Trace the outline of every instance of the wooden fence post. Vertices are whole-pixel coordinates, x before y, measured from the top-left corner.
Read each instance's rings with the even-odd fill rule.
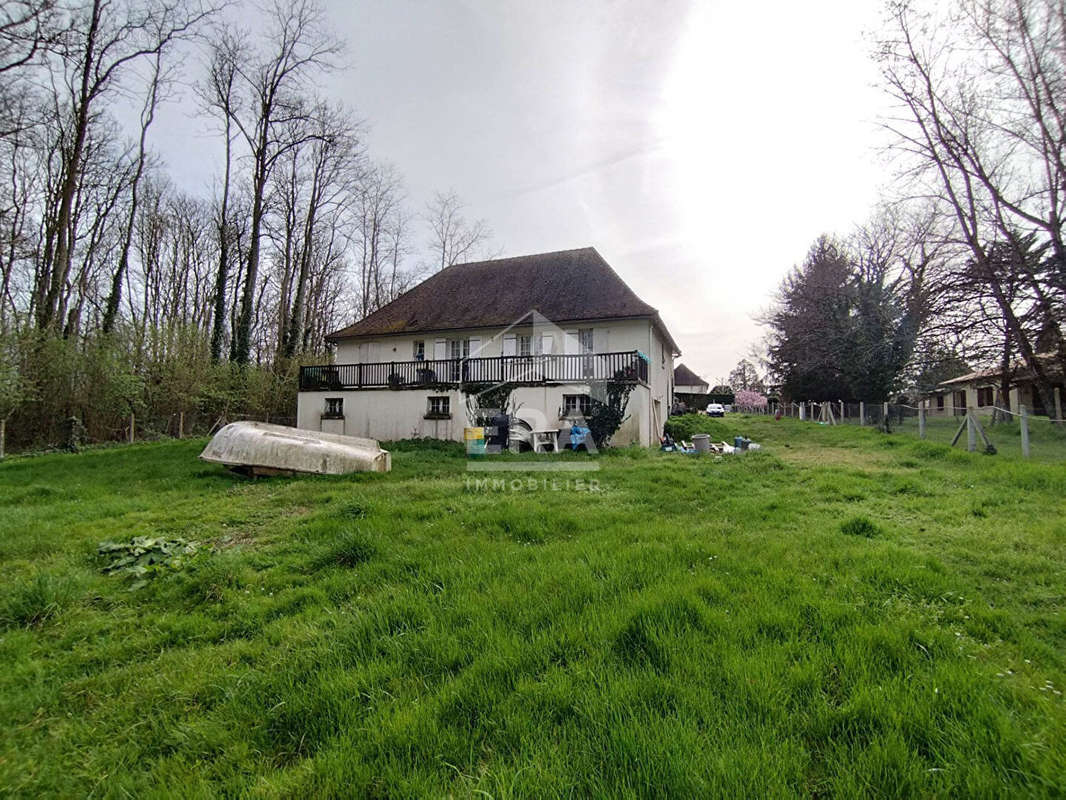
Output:
[[[0,460],[4,460],[5,456],[6,423],[6,418],[0,418]]]
[[[918,417],[919,433],[920,439],[926,439],[926,431],[925,400],[919,400]]]
[[[843,400],[839,401],[840,413],[840,419],[842,422],[845,418],[845,405]]]
[[[130,444],[134,443],[135,437],[135,416],[132,411],[130,415],[130,420],[128,441]]]
[[[976,452],[976,427],[972,407],[967,407],[966,414],[967,448],[969,452]]]
[[[800,402],[799,407],[799,418],[801,421],[805,420],[805,404],[802,402]]]
[[[184,427],[184,410],[179,411],[179,415],[178,438],[183,440]]]
[[[865,406],[863,401],[859,401],[859,425],[864,427],[865,423]]]
[[[1055,422],[1062,425],[1063,419],[1061,391],[1060,387],[1054,387]]]
[[[889,411],[889,403],[884,401],[882,410],[883,414],[883,424],[888,421]]]
[[[1030,458],[1030,446],[1028,422],[1028,413],[1025,405],[1021,403],[1019,408],[1020,414],[1020,424],[1021,444],[1023,457]]]

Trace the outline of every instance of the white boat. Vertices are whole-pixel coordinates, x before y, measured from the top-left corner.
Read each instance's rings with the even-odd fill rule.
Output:
[[[204,461],[221,464],[239,472],[256,475],[287,474],[291,473],[342,474],[363,471],[387,472],[391,470],[391,453],[380,448],[378,441],[365,438],[318,432],[254,421],[240,421],[226,425],[217,432],[199,457]]]

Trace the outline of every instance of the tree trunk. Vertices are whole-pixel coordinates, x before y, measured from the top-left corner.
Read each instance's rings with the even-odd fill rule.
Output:
[[[234,361],[241,366],[248,364],[250,360],[252,326],[257,287],[260,246],[260,236],[263,214],[263,182],[259,173],[254,190],[253,205],[250,223],[250,239],[239,315],[237,321],[237,327],[234,333],[235,344],[234,353]]]
[[[38,327],[43,330],[54,327],[58,318],[57,309],[62,291],[69,274],[72,257],[72,233],[70,229],[73,204],[78,187],[84,148],[89,123],[90,77],[96,63],[96,38],[100,22],[101,0],[94,0],[83,56],[80,80],[80,93],[76,100],[73,139],[70,149],[63,157],[63,178],[60,185],[58,210],[54,219],[55,248],[49,269],[47,288],[42,306],[38,311]]]

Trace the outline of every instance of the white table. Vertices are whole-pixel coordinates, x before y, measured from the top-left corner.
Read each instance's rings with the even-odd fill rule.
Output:
[[[550,446],[550,452],[558,452],[558,439],[559,429],[539,429],[532,431],[532,445],[534,453],[539,453],[546,452],[545,448]]]

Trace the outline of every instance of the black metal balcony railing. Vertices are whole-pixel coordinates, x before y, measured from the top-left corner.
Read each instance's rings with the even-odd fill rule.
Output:
[[[497,383],[508,382],[527,385],[550,383],[576,383],[605,380],[646,383],[648,378],[648,361],[636,350],[596,354],[546,354],[526,356],[508,356],[307,366],[300,367],[300,391],[313,391],[370,388],[409,388],[466,383]]]

